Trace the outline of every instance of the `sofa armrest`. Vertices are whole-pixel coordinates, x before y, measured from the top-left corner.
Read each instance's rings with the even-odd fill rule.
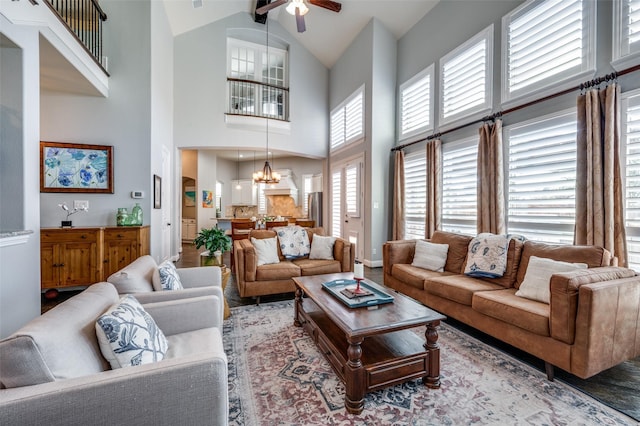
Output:
[[[390,275],[392,266],[397,263],[404,264],[410,264],[412,263],[415,250],[415,240],[397,240],[395,241],[388,241],[383,244],[383,270],[385,274]]]
[[[216,286],[221,287],[222,280],[221,275],[221,268],[217,266],[208,266],[205,267],[178,268],[177,271],[181,282],[184,288],[191,288],[211,286]]]
[[[610,286],[615,284],[618,280],[635,276],[635,271],[626,268],[614,267],[598,267],[594,268],[582,269],[570,272],[554,274],[551,278],[550,283],[550,332],[552,337],[568,344],[574,344],[576,325],[576,319],[579,301],[579,291],[582,285],[603,282],[610,282]]]
[[[633,277],[582,285],[579,290],[579,300],[576,322],[575,342],[571,357],[572,372],[580,377],[587,377],[625,361],[640,356],[640,276]]]
[[[205,296],[143,304],[144,309],[149,313],[163,333],[168,336],[200,329],[214,327],[222,328],[223,316],[223,308],[221,299],[216,296],[211,295]]]
[[[257,266],[257,254],[254,246],[248,238],[234,241],[234,250],[236,265],[236,277],[239,283],[244,283],[245,281],[252,282],[256,280]]]
[[[339,261],[341,268],[341,272],[353,272],[354,267],[355,253],[355,245],[346,240],[341,238],[338,238],[335,240],[333,252],[334,259]]]
[[[184,424],[187,418],[191,424],[212,425],[226,425],[228,421],[228,393],[227,360],[220,341],[220,350],[160,361],[156,363],[107,371],[82,377],[10,389],[0,389],[0,425],[45,424],[49,426],[115,424],[130,424],[155,426]]]

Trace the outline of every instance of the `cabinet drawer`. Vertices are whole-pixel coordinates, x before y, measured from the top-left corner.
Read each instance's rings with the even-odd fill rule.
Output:
[[[128,229],[125,228],[121,229],[105,229],[104,233],[104,237],[105,241],[108,240],[136,240],[139,233],[137,229]]]
[[[41,232],[41,242],[46,243],[82,242],[98,242],[98,236],[97,232],[73,230],[70,229],[63,232],[46,230]]]

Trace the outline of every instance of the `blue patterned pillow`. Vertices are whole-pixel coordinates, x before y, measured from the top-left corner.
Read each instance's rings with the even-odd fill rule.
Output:
[[[297,226],[287,226],[283,227],[274,227],[273,229],[277,235],[279,245],[283,256],[288,259],[293,259],[303,257],[310,253],[311,246],[307,232],[303,227]]]
[[[168,349],[168,341],[153,319],[133,296],[129,295],[122,298],[119,303],[113,306],[96,321],[96,332],[101,351],[113,369],[130,366],[146,364],[162,360]]]
[[[506,269],[507,257],[507,253],[509,242],[509,237],[505,235],[497,235],[489,233],[481,233],[470,242],[468,250],[467,259],[464,272],[467,276],[494,278],[502,277]]]
[[[160,282],[163,290],[179,290],[183,289],[177,270],[173,262],[169,261],[164,261],[158,268],[159,273],[160,277]]]

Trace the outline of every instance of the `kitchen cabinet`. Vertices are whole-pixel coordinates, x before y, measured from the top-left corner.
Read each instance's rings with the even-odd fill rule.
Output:
[[[187,241],[193,241],[196,237],[196,219],[182,219],[182,228],[181,230],[182,240]]]
[[[127,265],[140,256],[149,254],[149,226],[136,226],[132,227],[101,227],[79,228],[47,228],[41,229],[40,257],[41,265],[41,289],[60,288],[78,286],[86,286],[103,281],[110,275]]]
[[[241,206],[253,206],[257,205],[257,185],[250,179],[232,180],[232,197],[231,204]]]
[[[53,228],[41,230],[41,287],[45,289],[88,285],[102,281],[102,232],[100,228],[75,228],[69,229]]]
[[[105,280],[112,274],[118,271],[132,262],[139,257],[143,255],[149,254],[149,226],[135,226],[131,227],[108,227],[103,230],[104,236],[103,255],[103,279]]]

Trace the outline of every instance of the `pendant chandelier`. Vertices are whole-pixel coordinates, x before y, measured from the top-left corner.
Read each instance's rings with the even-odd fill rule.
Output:
[[[276,172],[272,171],[271,165],[269,161],[269,118],[265,117],[266,125],[266,150],[265,163],[262,170],[259,170],[253,173],[253,179],[255,183],[259,183],[272,184],[280,182],[280,174]],[[268,21],[267,19],[266,28],[266,39],[267,75],[269,68],[269,36]]]

